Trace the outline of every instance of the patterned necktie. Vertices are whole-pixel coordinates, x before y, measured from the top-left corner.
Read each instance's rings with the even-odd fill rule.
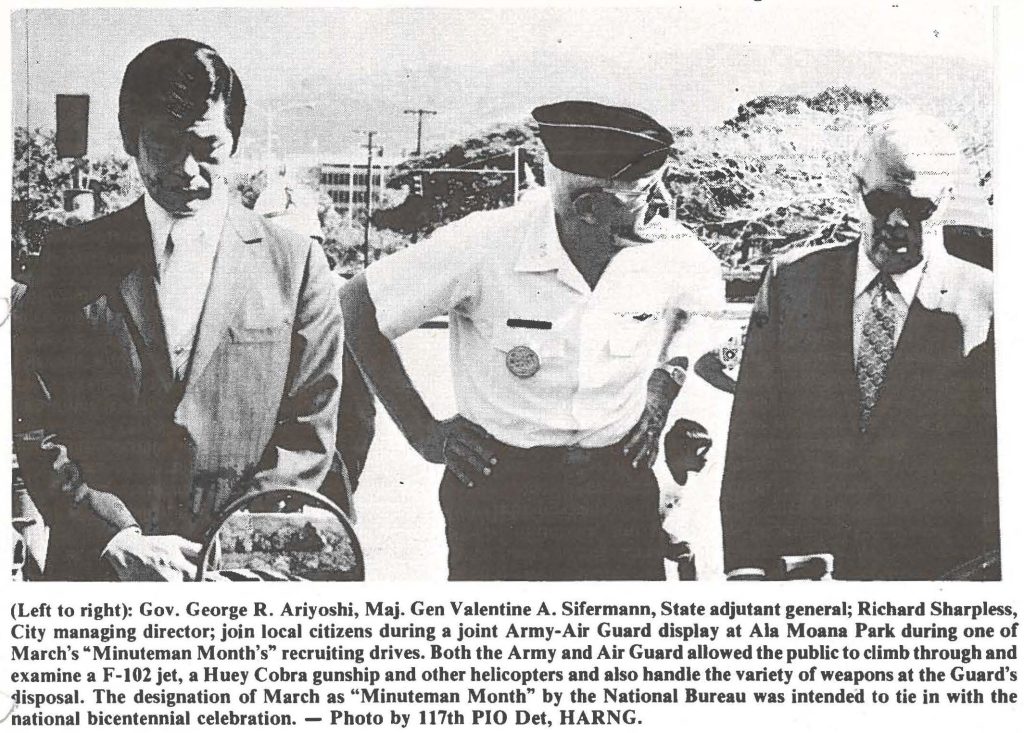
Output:
[[[881,388],[884,382],[888,365],[894,352],[896,317],[893,295],[896,286],[888,275],[880,272],[867,291],[871,294],[870,309],[862,324],[860,347],[856,362],[856,370],[860,393],[859,427],[862,433],[867,431],[872,411],[876,405]]]

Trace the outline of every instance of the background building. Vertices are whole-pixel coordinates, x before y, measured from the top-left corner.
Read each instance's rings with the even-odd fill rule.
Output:
[[[367,202],[367,180],[370,176],[370,199],[375,209],[381,202],[381,193],[394,167],[394,162],[386,162],[382,159],[375,159],[370,172],[365,159],[361,162],[350,161],[324,162],[320,164],[319,188],[328,195],[340,213],[351,218],[356,211],[365,211]]]

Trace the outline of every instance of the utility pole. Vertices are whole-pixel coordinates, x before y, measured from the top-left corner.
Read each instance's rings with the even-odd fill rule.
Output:
[[[368,149],[367,166],[366,193],[366,215],[364,229],[364,240],[363,249],[364,269],[368,268],[370,263],[369,242],[370,219],[372,212],[372,169],[373,155],[375,148],[372,140],[378,131],[355,131],[358,133],[367,135],[367,142],[364,146]]]
[[[516,146],[514,149],[513,158],[513,165],[514,169],[513,178],[513,198],[512,205],[514,206],[518,203],[520,183],[520,146]]]
[[[422,137],[423,115],[435,115],[438,113],[434,110],[418,109],[413,110],[409,109],[404,111],[404,114],[417,114],[417,146],[414,154],[417,158],[421,155],[422,149]]]

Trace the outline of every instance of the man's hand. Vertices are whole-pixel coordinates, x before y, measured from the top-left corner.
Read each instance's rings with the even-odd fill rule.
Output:
[[[146,536],[137,531],[121,531],[108,546],[104,554],[113,567],[119,579],[123,581],[177,581],[194,579],[197,571],[196,564],[202,547],[198,544],[176,535],[158,535]]]
[[[650,469],[653,465],[658,453],[661,435],[666,425],[669,411],[680,389],[680,385],[663,369],[659,368],[653,371],[648,381],[647,400],[643,411],[637,423],[627,434],[623,452],[635,469]]]
[[[498,460],[495,450],[495,439],[479,426],[460,415],[456,415],[451,418],[435,423],[435,428],[425,442],[416,449],[428,462],[446,465],[463,484],[469,488],[473,488],[492,474]]]
[[[626,441],[623,451],[635,469],[649,468],[653,466],[659,450],[660,438],[667,421],[667,409],[663,409],[649,400],[639,420],[627,435]]]

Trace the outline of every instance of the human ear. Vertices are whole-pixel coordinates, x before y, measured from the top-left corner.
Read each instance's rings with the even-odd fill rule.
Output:
[[[579,219],[589,224],[594,225],[599,224],[599,219],[597,215],[597,209],[595,197],[592,192],[583,192],[574,198],[572,203],[574,211]]]

